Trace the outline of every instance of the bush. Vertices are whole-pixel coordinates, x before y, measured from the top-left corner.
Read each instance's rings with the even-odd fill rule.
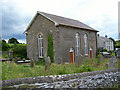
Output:
[[[9,55],[2,55],[3,58],[9,58]]]
[[[16,38],[10,38],[8,41],[8,43],[13,44],[19,44],[19,43]]]
[[[88,65],[83,65],[75,69],[75,73],[88,72],[93,71],[92,67]]]
[[[112,54],[112,51],[108,51],[108,53]]]
[[[23,58],[27,59],[27,58],[26,45],[22,46],[24,45],[15,45],[17,44],[13,45],[12,49],[13,51],[13,57],[20,57],[22,60]]]
[[[107,52],[107,49],[103,49],[103,52]]]
[[[53,42],[52,35],[50,34],[48,34],[48,45],[47,52],[47,56],[49,56],[51,60],[51,63],[55,62],[54,61],[54,55],[53,46]]]
[[[9,46],[4,39],[3,41],[2,39],[2,51],[8,51],[9,50]]]
[[[45,65],[45,59],[44,58],[40,58],[39,60],[34,63],[37,65]]]

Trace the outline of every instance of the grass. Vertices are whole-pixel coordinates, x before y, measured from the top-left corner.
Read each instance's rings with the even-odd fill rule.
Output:
[[[115,51],[114,53],[113,51],[111,55],[115,55]]]
[[[26,46],[26,44],[16,44],[18,46]],[[9,44],[9,43],[7,44],[11,47],[15,45],[15,44]]]
[[[120,41],[116,41],[116,45],[114,46],[120,46]]]
[[[3,55],[2,54],[2,58],[8,59],[9,57],[9,55],[5,55],[7,54]]]
[[[75,63],[76,64],[54,64],[52,63],[50,67],[50,71],[45,71],[45,65],[38,64],[38,62],[32,69],[29,64],[17,64],[13,62],[1,62],[0,63],[2,63],[2,80],[14,79],[18,78],[29,77],[44,76],[49,75],[55,75],[68,74],[79,73],[83,72],[96,71],[108,69],[108,65],[105,65],[109,63],[109,59],[105,59],[104,62],[97,61],[100,59],[98,57],[97,59],[87,60],[83,60],[83,65],[79,65]]]

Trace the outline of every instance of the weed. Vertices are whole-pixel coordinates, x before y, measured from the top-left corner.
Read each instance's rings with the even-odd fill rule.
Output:
[[[29,77],[44,76],[51,75],[55,75],[70,74],[77,73],[86,72],[95,71],[108,69],[108,67],[106,67],[106,64],[109,63],[109,59],[105,59],[104,62],[101,62],[98,67],[97,64],[97,59],[89,60],[90,59],[86,60],[84,58],[83,63],[83,65],[78,66],[77,63],[71,64],[56,64],[52,63],[50,67],[50,70],[46,72],[45,71],[45,65],[41,63],[45,61],[43,60],[42,62],[42,60],[35,63],[35,65],[32,69],[30,66],[30,64],[17,64],[13,62],[1,62],[0,63],[2,63],[2,80],[14,79],[18,78]]]

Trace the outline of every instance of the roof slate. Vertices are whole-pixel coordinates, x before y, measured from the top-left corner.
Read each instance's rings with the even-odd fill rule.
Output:
[[[98,31],[91,27],[77,20],[75,20],[68,18],[55,15],[42,12],[38,11],[37,13],[38,13],[44,16],[52,21],[56,24],[57,23],[59,25],[71,26],[72,27],[81,28],[94,31],[98,32]]]
[[[113,41],[111,39],[104,37],[100,36],[100,38],[104,39],[104,41]]]
[[[113,40],[110,39],[105,37],[99,36],[97,36],[97,40],[98,48],[103,47],[105,47],[105,42],[109,42]]]

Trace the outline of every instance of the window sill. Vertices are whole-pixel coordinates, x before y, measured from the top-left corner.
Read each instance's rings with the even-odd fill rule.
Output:
[[[38,57],[41,58],[43,58],[43,56]]]
[[[85,54],[85,56],[88,56],[88,54]]]

